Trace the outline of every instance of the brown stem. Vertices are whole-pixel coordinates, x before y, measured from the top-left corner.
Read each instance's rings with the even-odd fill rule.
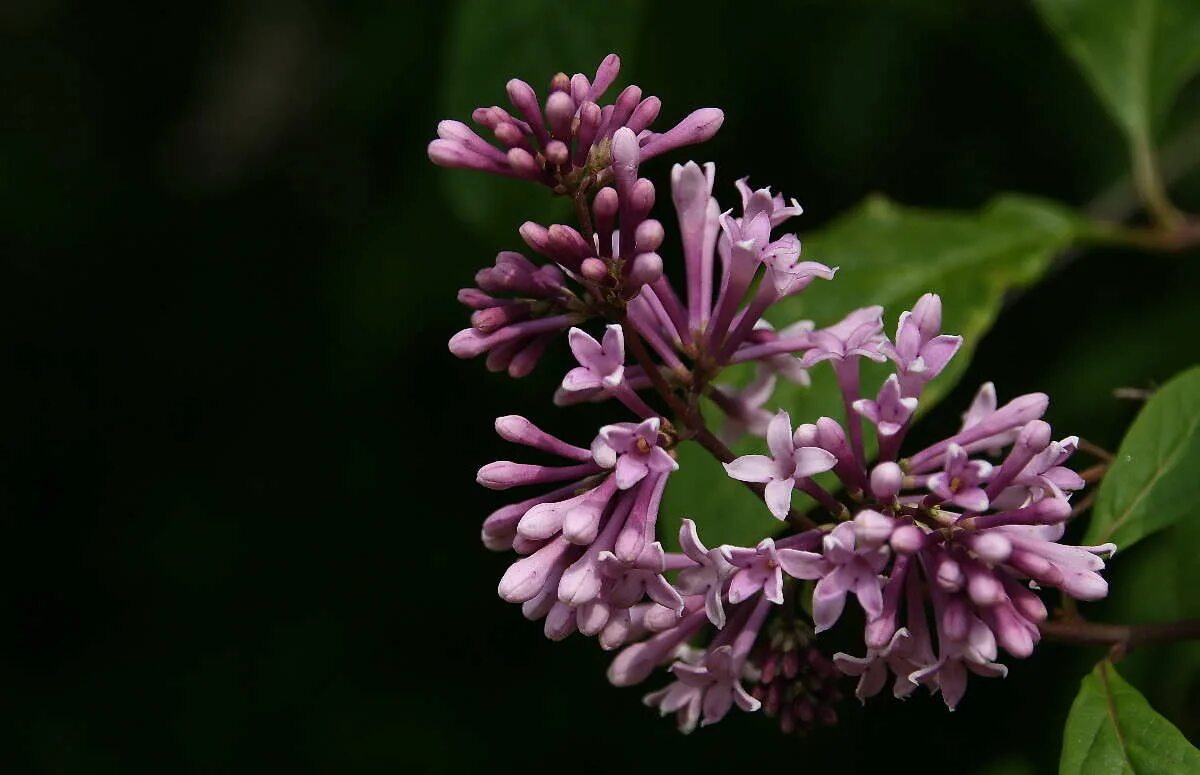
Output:
[[[1135,188],[1151,216],[1159,226],[1166,230],[1172,229],[1182,220],[1182,216],[1170,200],[1161,173],[1152,140],[1147,132],[1138,132],[1133,141],[1131,150],[1132,160],[1132,175]]]
[[[1126,625],[1095,623],[1076,618],[1043,622],[1040,626],[1041,633],[1046,639],[1077,645],[1108,646],[1114,659],[1124,655],[1131,649],[1140,646],[1184,640],[1200,639],[1200,618],[1170,622],[1133,625]]]
[[[1093,484],[1101,480],[1107,472],[1110,464],[1106,462],[1102,462],[1087,468],[1078,473],[1080,477],[1085,482]]]
[[[685,423],[689,422],[689,413],[687,407],[681,402],[663,376],[634,326],[630,324],[627,316],[622,315],[619,320],[623,329],[627,334],[627,340],[635,359],[646,373],[655,389],[676,415]]]
[[[1083,438],[1079,438],[1078,443],[1078,448],[1084,452],[1103,461],[1111,461],[1114,457],[1112,453],[1105,449]]]
[[[1146,251],[1171,253],[1184,251],[1200,246],[1200,220],[1189,217],[1183,217],[1169,224],[1150,228],[1142,227],[1131,227],[1109,224],[1098,224],[1094,232],[1084,239],[1094,244],[1127,246]]]
[[[590,242],[593,238],[594,234],[594,229],[586,196],[587,186],[580,186],[573,197],[576,215],[580,225],[584,238]]]

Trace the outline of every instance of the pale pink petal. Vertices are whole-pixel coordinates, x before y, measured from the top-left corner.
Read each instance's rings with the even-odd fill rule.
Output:
[[[753,482],[768,482],[772,480],[777,472],[777,466],[771,458],[763,455],[746,455],[724,464],[724,467],[729,476],[740,481]]]

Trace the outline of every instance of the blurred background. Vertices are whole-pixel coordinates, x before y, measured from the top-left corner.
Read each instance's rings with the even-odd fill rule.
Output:
[[[728,119],[713,143],[652,162],[652,177],[689,158],[719,160],[721,197],[742,174],[796,197],[807,207],[800,228],[813,231],[872,192],[929,208],[975,208],[998,191],[1023,191],[1085,206],[1122,179],[1127,167],[1123,139],[1032,9],[1024,2],[974,2],[606,3],[607,23],[571,24],[576,4],[561,3],[534,36],[519,3],[208,2],[86,4],[9,0],[0,7],[0,235],[6,399],[0,469],[3,561],[0,589],[0,759],[8,772],[438,771],[783,766],[815,772],[878,772],[901,754],[929,773],[1054,773],[1064,720],[1080,679],[1098,655],[1048,644],[1003,681],[976,681],[955,714],[928,697],[846,706],[838,728],[785,738],[769,719],[741,714],[686,738],[639,703],[641,690],[612,690],[603,677],[609,656],[578,636],[554,645],[494,593],[507,559],[480,546],[480,520],[504,499],[473,484],[476,467],[509,453],[491,431],[492,417],[517,412],[582,437],[604,410],[557,411],[547,401],[567,362],[560,350],[519,383],[450,357],[444,343],[467,319],[453,296],[498,250],[520,247],[515,227],[526,218],[553,218],[557,204],[540,191],[432,167],[424,152],[439,119],[503,101],[503,82],[517,74],[541,89],[556,70],[590,72],[609,50],[624,57],[623,78],[664,99],[663,127],[699,106],[722,106]],[[1044,284],[1011,300],[958,389],[927,420],[928,433],[953,425],[980,381],[994,379],[1005,396],[1037,388],[1057,396],[1048,420],[1112,450],[1139,407],[1112,394],[1119,387],[1153,388],[1196,359],[1200,255],[1148,256],[1096,250],[1061,261]],[[1177,648],[1130,660],[1122,671],[1194,741],[1200,731],[1200,691],[1179,665],[1200,664],[1193,650]],[[1192,83],[1163,139],[1183,136],[1200,110],[1200,91]],[[1171,169],[1180,206],[1200,210],[1200,176]],[[1124,591],[1096,616],[1154,618]],[[1172,541],[1168,531],[1128,561],[1148,563]]]

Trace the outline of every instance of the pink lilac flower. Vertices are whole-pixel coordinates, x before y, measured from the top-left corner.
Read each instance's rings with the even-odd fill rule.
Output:
[[[665,475],[678,469],[678,464],[659,444],[660,419],[655,416],[637,424],[619,423],[602,427],[592,446],[592,455],[601,466],[614,468],[617,486],[621,490],[629,489],[651,474]]]
[[[777,519],[785,519],[791,506],[791,495],[798,478],[806,478],[833,468],[836,460],[833,454],[815,445],[815,426],[801,426],[793,435],[790,418],[786,412],[780,411],[770,423],[767,433],[767,441],[771,456],[755,455],[743,456],[723,465],[730,476],[738,480],[765,484],[765,498],[769,510]]]
[[[980,484],[985,483],[992,472],[992,465],[986,461],[970,460],[965,450],[957,444],[949,444],[946,454],[944,470],[930,476],[926,482],[931,492],[946,503],[974,512],[985,511],[988,507],[988,496]]]
[[[606,329],[602,343],[598,342],[582,330],[575,328],[570,329],[568,340],[572,351],[580,365],[568,373],[564,379],[562,386],[565,391],[575,391],[599,388],[613,388],[622,383],[624,376],[624,345],[621,327],[611,323]]]
[[[858,539],[852,523],[841,523],[823,538],[821,552],[798,552],[793,556],[788,569],[789,574],[801,579],[818,579],[813,594],[813,619],[818,633],[831,628],[843,611],[846,595],[853,593],[869,617],[877,617],[883,608],[880,573],[888,561],[889,553],[887,546],[869,544]]]
[[[715,627],[724,628],[726,618],[723,602],[726,582],[735,570],[720,547],[709,549],[700,541],[695,524],[692,520],[686,518],[682,520],[679,537],[684,554],[694,562],[694,566],[681,570],[677,582],[678,589],[686,595],[704,595],[704,612]]]
[[[726,597],[732,605],[761,594],[772,603],[783,604],[783,573],[798,577],[792,570],[805,567],[799,547],[814,548],[820,539],[820,531],[814,530],[782,539],[778,546],[772,538],[765,538],[753,549],[726,546],[721,549],[728,562],[738,570],[731,577]]]
[[[643,702],[653,707],[659,707],[662,714],[673,712],[679,713],[679,728],[686,733],[694,729],[697,715],[702,714],[701,725],[708,725],[720,721],[734,705],[746,712],[756,712],[762,704],[747,692],[742,683],[749,654],[768,612],[769,602],[762,598],[756,603],[742,605],[736,624],[718,634],[696,661],[677,660],[669,669],[677,680],[665,688],[647,695]]]
[[[924,385],[939,375],[958,350],[962,342],[962,336],[940,334],[942,315],[941,298],[935,294],[927,293],[921,297],[911,311],[902,312],[898,321],[895,343],[885,349],[886,353],[897,365],[897,374],[905,397],[914,397],[919,395]]]
[[[859,399],[853,403],[854,410],[867,419],[876,427],[881,437],[888,437],[897,435],[911,418],[917,407],[918,402],[916,398],[902,396],[899,380],[894,374],[889,376],[882,386],[876,399]]]

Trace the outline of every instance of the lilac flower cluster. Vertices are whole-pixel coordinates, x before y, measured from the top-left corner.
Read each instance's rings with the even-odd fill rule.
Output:
[[[941,300],[929,293],[901,315],[893,339],[885,336],[882,307],[866,306],[823,328],[801,320],[776,331],[763,317],[779,302],[835,275],[835,268],[801,258],[801,240],[779,228],[802,210],[796,202],[738,180],[739,212],[723,210],[714,197],[715,165],[676,164],[669,175],[683,280],[677,289],[663,271],[667,228],[651,216],[657,189],[640,165],[661,152],[709,138],[722,123],[720,110],[701,109],[662,135],[647,130],[661,105],[631,85],[608,107],[596,102],[616,78],[618,60],[610,55],[593,78],[554,76],[544,107],[524,82],[510,81],[509,96],[521,117],[492,106],[474,114],[508,150],[503,152],[457,122],[443,122],[428,151],[433,162],[538,181],[576,202],[577,224],[523,224],[519,236],[542,263],[505,251],[458,296],[472,311],[471,326],[452,337],[449,349],[460,358],[487,354],[488,368],[524,377],[562,333],[576,361],[553,398],[557,405],[614,400],[632,415],[576,446],[515,415],[495,421],[501,438],[556,459],[550,464],[497,461],[478,470],[478,482],[488,488],[538,487],[538,493],[495,510],[482,526],[485,546],[517,554],[497,590],[556,641],[578,631],[617,653],[607,675],[615,686],[639,684],[665,665],[672,681],[645,697],[646,704],[676,715],[682,731],[721,720],[733,707],[777,716],[784,731],[836,721],[839,675],[857,676],[860,699],[878,693],[891,677],[898,698],[924,685],[953,709],[964,695],[967,674],[1005,675],[998,650],[1020,659],[1031,654],[1048,611],[1036,591],[1050,586],[1079,601],[1099,599],[1108,589],[1098,572],[1114,546],[1076,547],[1061,543],[1072,496],[1085,482],[1063,464],[1077,446],[1074,436],[1055,442],[1044,420],[1047,396],[1029,393],[998,407],[991,383],[982,387],[957,434],[911,453],[901,451],[926,385],[948,366],[962,338],[941,333]],[[784,532],[750,547],[706,546],[690,518],[679,529],[680,552],[667,552],[658,539],[663,493],[678,466],[675,448],[696,439],[723,460],[728,475],[757,489]],[[787,412],[767,409],[778,378],[808,385],[809,370],[827,361],[843,397],[845,417],[795,425]],[[865,615],[864,656],[822,654],[819,635],[839,622],[851,596]],[[707,396],[725,414],[724,434],[764,436],[768,453],[734,458],[706,426],[697,400]],[[890,364],[891,373],[873,395],[862,393],[862,360]],[[714,383],[726,366],[753,363],[755,378],[741,390]],[[792,509],[796,490],[819,504],[808,517]],[[582,328],[597,319],[607,325],[597,339]]]

